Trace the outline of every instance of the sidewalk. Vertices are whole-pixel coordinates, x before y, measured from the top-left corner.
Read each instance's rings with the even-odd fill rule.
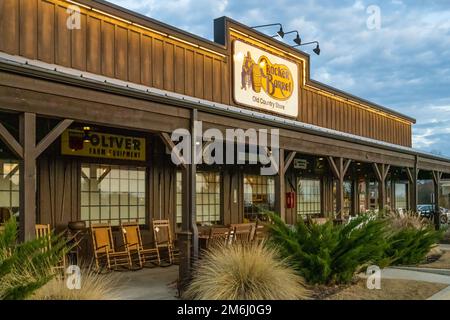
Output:
[[[401,269],[393,268],[387,268],[382,270],[382,278],[391,279],[396,279],[411,280],[427,282],[436,283],[446,284],[449,286],[432,296],[426,300],[450,300],[450,276],[446,275],[438,274],[430,272],[432,271],[423,272],[412,270]]]

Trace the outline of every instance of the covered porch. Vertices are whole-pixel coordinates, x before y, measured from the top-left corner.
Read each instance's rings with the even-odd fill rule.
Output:
[[[300,123],[295,121],[289,122],[272,117],[250,117],[238,108],[225,106],[215,107],[205,101],[193,101],[176,95],[137,91],[126,86],[112,85],[106,82],[86,84],[84,79],[69,77],[64,85],[58,81],[59,76],[44,70],[33,70],[43,76],[37,80],[22,74],[22,70],[1,71],[0,94],[1,106],[0,135],[2,142],[2,211],[17,215],[20,222],[23,239],[34,237],[35,224],[50,224],[54,230],[65,230],[69,222],[84,220],[87,224],[105,222],[117,228],[121,221],[137,220],[147,241],[152,242],[151,222],[156,219],[167,219],[171,222],[180,252],[179,279],[188,279],[193,261],[197,259],[199,251],[199,228],[203,225],[229,225],[263,219],[264,210],[274,211],[290,224],[308,216],[332,218],[338,220],[370,210],[389,208],[394,210],[416,210],[418,202],[417,181],[425,179],[433,181],[434,205],[438,207],[442,198],[441,181],[449,178],[450,169],[445,159],[420,153],[410,149]],[[262,177],[254,167],[234,165],[199,166],[181,161],[178,166],[172,163],[170,151],[174,144],[170,137],[171,132],[182,127],[192,133],[195,121],[202,121],[204,129],[216,128],[222,131],[228,128],[280,129],[280,156],[278,175]],[[61,153],[61,136],[68,130],[89,131],[134,138],[145,139],[145,159],[110,159],[103,157],[71,156]],[[195,150],[196,140],[191,140],[191,152]],[[116,229],[116,239],[121,241]]]

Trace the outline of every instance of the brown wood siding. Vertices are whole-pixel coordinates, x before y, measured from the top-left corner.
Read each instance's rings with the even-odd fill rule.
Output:
[[[71,67],[71,46],[70,35],[71,31],[66,27],[67,23],[67,16],[66,9],[62,7],[58,6],[55,13],[56,15],[56,21],[55,57],[55,63],[67,67]],[[94,38],[94,35],[90,34],[87,36],[89,42],[91,38]],[[99,73],[99,70],[95,70],[94,73]],[[98,52],[95,56],[98,57]]]
[[[17,0],[1,0],[0,3],[0,50],[3,51],[8,52],[15,55],[19,54],[20,46],[18,39],[19,39],[19,27],[20,23],[19,6],[17,3]]]
[[[0,50],[7,53],[43,61],[149,86],[226,104],[235,104],[232,98],[232,50],[230,45],[225,49],[217,48],[218,54],[202,49],[201,46],[210,46],[204,42],[186,35],[181,36],[182,41],[140,28],[92,11],[82,9],[80,29],[68,30],[66,25],[68,16],[66,9],[69,3],[56,0],[0,0]],[[348,101],[345,96],[334,93],[326,94],[317,90],[314,84],[310,84],[306,73],[306,87],[300,71],[299,82],[299,108],[298,121],[411,147],[411,125],[373,111],[376,109],[354,102]],[[307,61],[297,60],[299,70],[310,70]]]
[[[93,17],[88,17],[87,22],[87,48],[86,46],[87,54],[87,71],[92,73],[101,74],[102,70],[101,58],[102,48],[102,39],[101,35],[102,31],[101,26],[101,20]]]
[[[38,193],[37,197],[38,215],[38,223],[49,224],[53,227],[64,229],[67,227],[67,223],[71,221],[76,221],[80,219],[80,174],[78,161],[52,157],[51,158],[41,157],[38,162]]]
[[[151,86],[153,82],[152,79],[152,75],[153,71],[152,66],[152,38],[145,35],[141,35],[140,39],[141,43],[141,58],[140,62],[141,78],[141,83],[144,85]],[[136,63],[135,58],[133,62]]]
[[[130,82],[139,83],[141,82],[141,74],[140,67],[141,55],[140,34],[136,32],[132,31],[127,31],[129,32],[128,53],[127,61],[128,65],[128,78]]]
[[[39,11],[42,14],[38,15],[38,59],[48,63],[54,63],[55,43],[55,6],[51,3],[44,1],[39,2]]]

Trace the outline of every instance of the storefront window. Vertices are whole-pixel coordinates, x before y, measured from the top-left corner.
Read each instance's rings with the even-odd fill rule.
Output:
[[[361,181],[358,183],[359,201],[359,213],[365,213],[367,210],[367,185],[365,181]]]
[[[138,221],[141,225],[146,223],[145,215],[146,195],[146,168],[124,166],[89,164],[82,164],[81,171],[81,219],[90,223],[110,223],[113,225],[118,225],[122,222],[131,222]]]
[[[255,221],[256,219],[265,220],[265,216],[264,211],[266,210],[273,211],[275,203],[275,182],[273,177],[253,175],[244,175],[244,218],[251,221]]]
[[[221,221],[220,214],[220,172],[198,172],[196,176],[196,208],[197,222],[202,223],[217,223]]]
[[[344,184],[344,209],[343,207],[344,212],[343,212],[345,216],[351,215],[350,214],[351,210],[352,198],[352,182],[350,181],[345,181]]]
[[[345,216],[349,215],[351,211],[352,197],[352,182],[350,181],[344,181],[343,186],[344,203],[343,204],[342,214]],[[337,196],[337,181],[333,181],[333,196],[334,194],[333,200],[333,204],[334,212],[338,213],[337,212],[337,206],[336,202]]]
[[[0,160],[0,223],[2,223],[12,215],[17,214],[19,209],[19,165],[17,162],[4,160]]]
[[[371,181],[370,180],[368,189],[369,195],[369,210],[376,211],[378,208],[378,182]]]
[[[444,208],[449,209],[450,209],[450,181],[443,181],[441,185],[442,187],[442,193],[441,204]]]
[[[320,180],[306,179],[302,179],[298,178],[297,181],[297,214],[302,216],[307,215],[321,215],[321,195]]]
[[[407,196],[407,184],[403,183],[396,183],[395,186],[395,209],[398,210],[407,210],[408,205]]]
[[[393,205],[392,200],[392,187],[393,187],[391,182],[387,182],[389,183],[386,183],[386,207],[390,209],[391,209]]]
[[[176,222],[177,224],[182,223],[182,172],[178,171],[177,170],[176,177]]]
[[[196,208],[197,222],[204,224],[213,224],[220,223],[221,219],[220,210],[221,205],[220,194],[220,189],[221,176],[219,172],[198,172],[196,175]],[[181,224],[182,220],[182,173],[177,171],[176,180],[177,184],[176,189],[176,216],[177,214],[176,222]]]

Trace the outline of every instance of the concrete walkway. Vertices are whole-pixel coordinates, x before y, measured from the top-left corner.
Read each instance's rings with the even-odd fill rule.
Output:
[[[449,276],[427,272],[421,272],[413,270],[408,270],[396,268],[387,268],[382,270],[382,278],[389,279],[396,279],[411,280],[427,282],[436,283],[448,284],[450,287],[450,276]]]
[[[176,282],[178,278],[178,266],[171,266],[169,267],[164,267],[146,268],[136,271],[127,271],[113,273],[117,278],[118,283],[117,288],[117,293],[120,300],[172,300],[177,299],[177,295]]]
[[[450,276],[434,273],[433,274],[432,269],[427,270],[427,272],[412,270],[408,270],[404,268],[387,268],[382,270],[382,278],[391,279],[398,279],[419,281],[445,284],[449,286],[439,292],[428,298],[427,300],[450,300]]]

